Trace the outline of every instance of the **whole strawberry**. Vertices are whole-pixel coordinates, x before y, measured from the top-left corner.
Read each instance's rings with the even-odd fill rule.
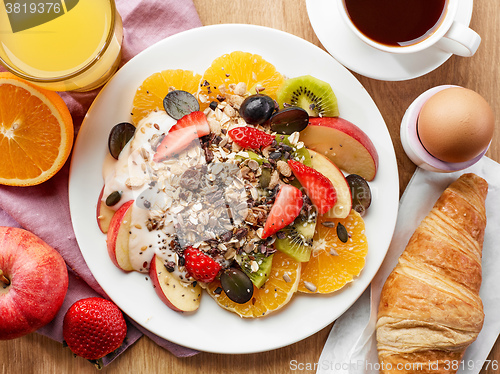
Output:
[[[63,323],[63,338],[71,350],[74,354],[89,360],[97,360],[114,351],[122,344],[127,332],[127,328],[125,320],[121,311],[114,303],[105,299],[97,297],[92,297],[77,301],[69,308],[65,315]]]
[[[212,282],[218,274],[221,269],[221,265],[213,259],[199,250],[190,246],[184,250],[184,255],[185,265],[186,269],[191,276],[197,280],[207,283]]]

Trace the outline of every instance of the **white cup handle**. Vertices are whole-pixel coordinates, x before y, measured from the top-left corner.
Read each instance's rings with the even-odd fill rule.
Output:
[[[447,52],[464,57],[470,57],[475,54],[481,42],[481,37],[475,31],[460,23],[455,21],[447,32],[436,44],[437,47]]]

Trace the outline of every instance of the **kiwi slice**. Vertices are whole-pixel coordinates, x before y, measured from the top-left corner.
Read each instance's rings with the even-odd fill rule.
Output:
[[[310,117],[337,117],[339,114],[337,99],[331,87],[328,83],[321,80],[310,75],[305,75],[286,80],[277,92],[277,101],[281,108],[285,108],[291,106],[297,106],[307,111]]]
[[[285,253],[294,259],[300,262],[305,262],[309,261],[312,249],[312,243],[316,225],[316,215],[312,216],[308,218],[300,214],[293,223],[280,231],[286,235],[286,237],[282,239],[276,239],[275,244],[275,248]]]
[[[262,287],[269,277],[271,269],[272,263],[273,255],[266,256],[265,254],[259,253],[252,253],[248,254],[244,252],[235,256],[236,261],[240,266],[242,270],[250,279],[254,285],[258,288]],[[254,272],[255,266],[254,261],[258,265],[258,269]]]
[[[262,165],[264,163],[265,159],[254,152],[245,150],[244,153],[245,151],[248,155],[248,157],[245,157],[241,155],[236,155],[236,158],[244,160],[247,159],[253,160],[259,163],[259,165]]]

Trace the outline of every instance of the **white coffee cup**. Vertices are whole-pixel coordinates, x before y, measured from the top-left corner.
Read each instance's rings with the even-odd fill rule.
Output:
[[[370,46],[383,51],[391,53],[400,54],[415,53],[426,49],[434,45],[440,49],[446,52],[465,57],[470,57],[476,52],[481,42],[481,38],[475,31],[463,24],[456,21],[455,20],[460,0],[447,0],[445,4],[442,17],[440,23],[430,35],[412,44],[397,46],[383,44],[372,39],[361,32],[352,21],[349,15],[345,4],[345,0],[335,0],[338,4],[339,12],[346,24],[353,33],[364,42]]]

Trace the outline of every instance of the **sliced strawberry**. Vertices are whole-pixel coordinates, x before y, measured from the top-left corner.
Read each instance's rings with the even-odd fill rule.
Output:
[[[244,148],[258,149],[262,147],[265,147],[271,144],[275,137],[262,131],[255,128],[249,127],[238,127],[232,129],[228,131],[228,134],[234,142]]]
[[[335,188],[329,179],[318,171],[299,162],[294,160],[289,160],[288,163],[294,174],[297,179],[304,188],[308,196],[317,208],[320,215],[325,213],[331,209],[335,204],[337,200],[337,196]]]
[[[267,218],[263,229],[262,238],[264,239],[272,235],[293,222],[300,212],[303,204],[302,193],[299,189],[291,185],[283,184],[280,188],[275,199],[275,201]]]
[[[183,150],[194,140],[198,138],[209,134],[210,130],[205,114],[200,111],[195,111],[179,119],[175,125],[171,128],[157,148],[156,152],[153,159],[155,162],[159,162],[175,154],[179,153]]]
[[[198,249],[190,246],[184,250],[184,255],[185,265],[186,269],[191,276],[195,279],[207,283],[212,282],[216,277],[222,268],[220,264],[210,257]]]

